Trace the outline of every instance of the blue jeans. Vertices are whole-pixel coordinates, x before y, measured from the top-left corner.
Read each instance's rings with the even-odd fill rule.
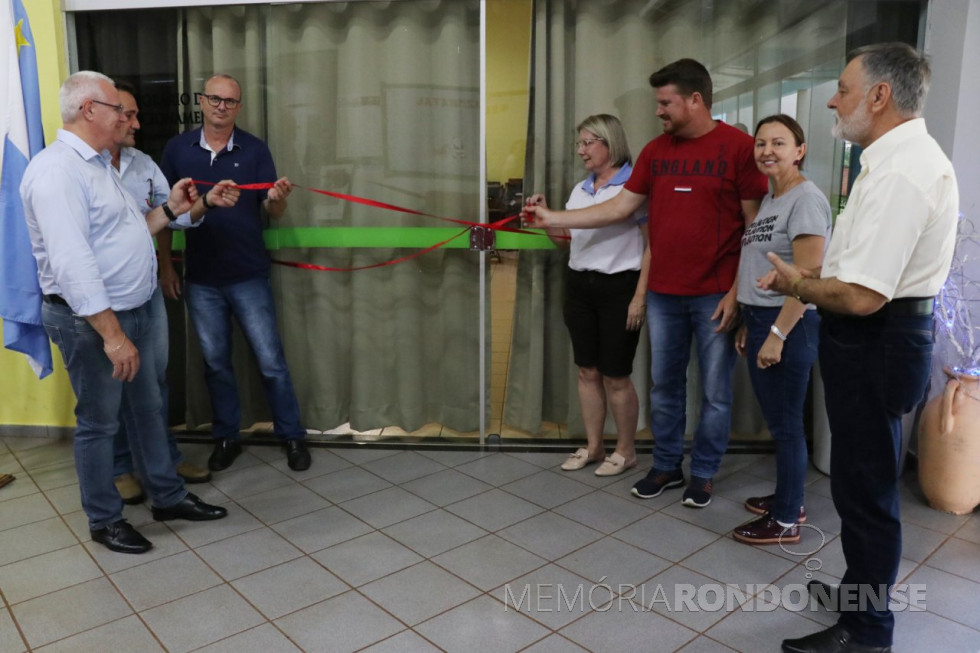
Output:
[[[169,420],[168,409],[169,391],[166,381],[166,373],[169,355],[169,335],[167,317],[162,291],[159,284],[146,306],[150,321],[148,328],[148,349],[140,352],[142,358],[153,356],[161,399],[161,415],[167,436],[171,459],[175,468],[184,458],[177,446],[176,438],[167,426]],[[134,471],[134,467],[125,424],[121,423],[115,439],[114,473],[117,477]]]
[[[751,382],[776,448],[776,479],[775,498],[771,509],[772,517],[783,523],[796,523],[803,502],[807,455],[804,422],[804,405],[812,366],[817,357],[820,319],[816,311],[808,310],[789,333],[783,347],[780,363],[760,370],[756,363],[759,350],[770,335],[770,329],[782,307],[759,307],[743,305],[741,312],[743,322],[747,328],[746,357]]]
[[[928,382],[934,340],[932,316],[889,316],[886,309],[864,319],[824,313],[820,341],[820,365],[825,384],[826,405],[831,433],[831,493],[841,520],[841,543],[847,567],[841,583],[844,588],[861,587],[884,599],[877,605],[868,602],[867,609],[841,612],[840,623],[853,633],[856,642],[871,646],[890,646],[895,617],[887,608],[887,589],[896,581],[902,547],[898,481],[901,449],[901,418],[922,400]]]
[[[259,278],[224,286],[211,286],[193,283],[186,283],[185,293],[189,315],[199,338],[205,365],[205,379],[209,390],[212,410],[212,434],[216,439],[240,439],[241,405],[232,364],[232,315],[236,319],[255,355],[260,371],[263,390],[273,414],[274,431],[279,438],[286,440],[306,438],[306,431],[301,425],[299,406],[289,372],[277,326],[274,300],[269,278]]]
[[[732,394],[732,377],[736,356],[732,332],[714,333],[719,322],[710,320],[724,294],[693,296],[668,295],[647,291],[647,319],[651,349],[651,426],[654,438],[654,469],[659,472],[672,472],[681,468],[686,421],[687,372],[693,336],[697,346],[702,392],[701,416],[695,434],[691,457],[691,474],[704,478],[712,478],[719,467],[730,437]]]
[[[113,447],[120,420],[126,425],[134,461],[154,506],[169,507],[181,501],[187,495],[183,482],[176,474],[169,455],[166,434],[160,415],[161,402],[157,380],[156,363],[152,355],[142,356],[139,370],[131,383],[112,379],[113,366],[103,351],[104,341],[84,318],[73,314],[67,306],[45,302],[42,307],[42,320],[49,337],[61,351],[76,398],[75,463],[80,486],[81,502],[91,529],[99,529],[121,519],[123,505],[113,481]],[[146,304],[136,309],[115,313],[124,332],[141,353],[151,350],[152,330]]]

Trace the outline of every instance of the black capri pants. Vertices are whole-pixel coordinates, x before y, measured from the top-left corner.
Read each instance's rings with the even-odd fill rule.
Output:
[[[626,328],[629,305],[635,294],[640,272],[632,270],[611,274],[592,271],[579,271],[568,268],[566,276],[563,316],[571,337],[575,364],[580,367],[595,367],[602,375],[615,378],[629,376],[632,372],[632,366],[641,330],[631,331]]]

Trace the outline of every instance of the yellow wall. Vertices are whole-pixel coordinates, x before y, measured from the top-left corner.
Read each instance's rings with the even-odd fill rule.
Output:
[[[487,133],[488,180],[499,181],[522,177],[527,123],[532,0],[494,0],[487,3],[487,75],[488,97]],[[0,424],[65,426],[74,424],[74,399],[59,353],[55,350],[55,373],[39,382],[28,366],[23,355],[0,348]],[[57,96],[59,85],[68,76],[67,55],[65,49],[64,17],[60,9],[60,0],[24,0],[35,39],[41,91],[42,117],[46,141],[51,142],[61,124]]]
[[[57,130],[61,125],[57,94],[62,81],[68,76],[67,54],[65,48],[64,17],[60,8],[61,0],[23,0],[36,42],[36,52],[41,93],[42,119],[47,143],[53,141]]]
[[[494,0],[487,3],[487,158],[488,180],[504,182],[511,178],[523,178],[523,170],[528,116],[531,24],[532,18],[532,0]]]
[[[74,424],[74,398],[59,354],[55,351],[54,373],[42,381],[38,380],[29,367],[24,355],[0,348],[0,424],[66,426]],[[39,74],[44,132],[47,142],[51,142],[61,124],[58,105],[57,93],[61,82],[67,75],[63,18],[58,0],[24,0],[34,37]]]

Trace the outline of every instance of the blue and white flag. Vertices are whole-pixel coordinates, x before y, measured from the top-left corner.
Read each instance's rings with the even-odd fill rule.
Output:
[[[51,348],[41,321],[41,295],[19,189],[28,161],[44,147],[34,40],[22,0],[1,0],[4,6],[0,6],[0,316],[3,320],[3,343],[6,348],[26,354],[31,367],[41,379],[52,372]]]

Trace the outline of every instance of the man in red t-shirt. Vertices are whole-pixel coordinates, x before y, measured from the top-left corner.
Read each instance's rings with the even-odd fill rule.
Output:
[[[648,475],[633,486],[632,495],[645,499],[659,496],[664,490],[686,484],[681,468],[686,420],[686,375],[693,336],[697,346],[702,390],[701,418],[696,430],[691,456],[691,480],[682,497],[683,505],[702,508],[711,502],[712,479],[726,450],[730,431],[732,395],[731,380],[736,355],[731,335],[738,316],[735,282],[743,230],[755,217],[762,197],[768,192],[768,180],[753,163],[753,138],[711,117],[712,83],[707,69],[694,59],[680,59],[651,74],[650,83],[656,90],[657,112],[665,132],[645,146],[623,191],[607,202],[576,211],[558,212],[533,205],[524,209],[532,227],[594,228],[625,220],[648,199],[651,258],[647,297],[647,317],[651,347],[651,426],[654,437],[654,464]]]

